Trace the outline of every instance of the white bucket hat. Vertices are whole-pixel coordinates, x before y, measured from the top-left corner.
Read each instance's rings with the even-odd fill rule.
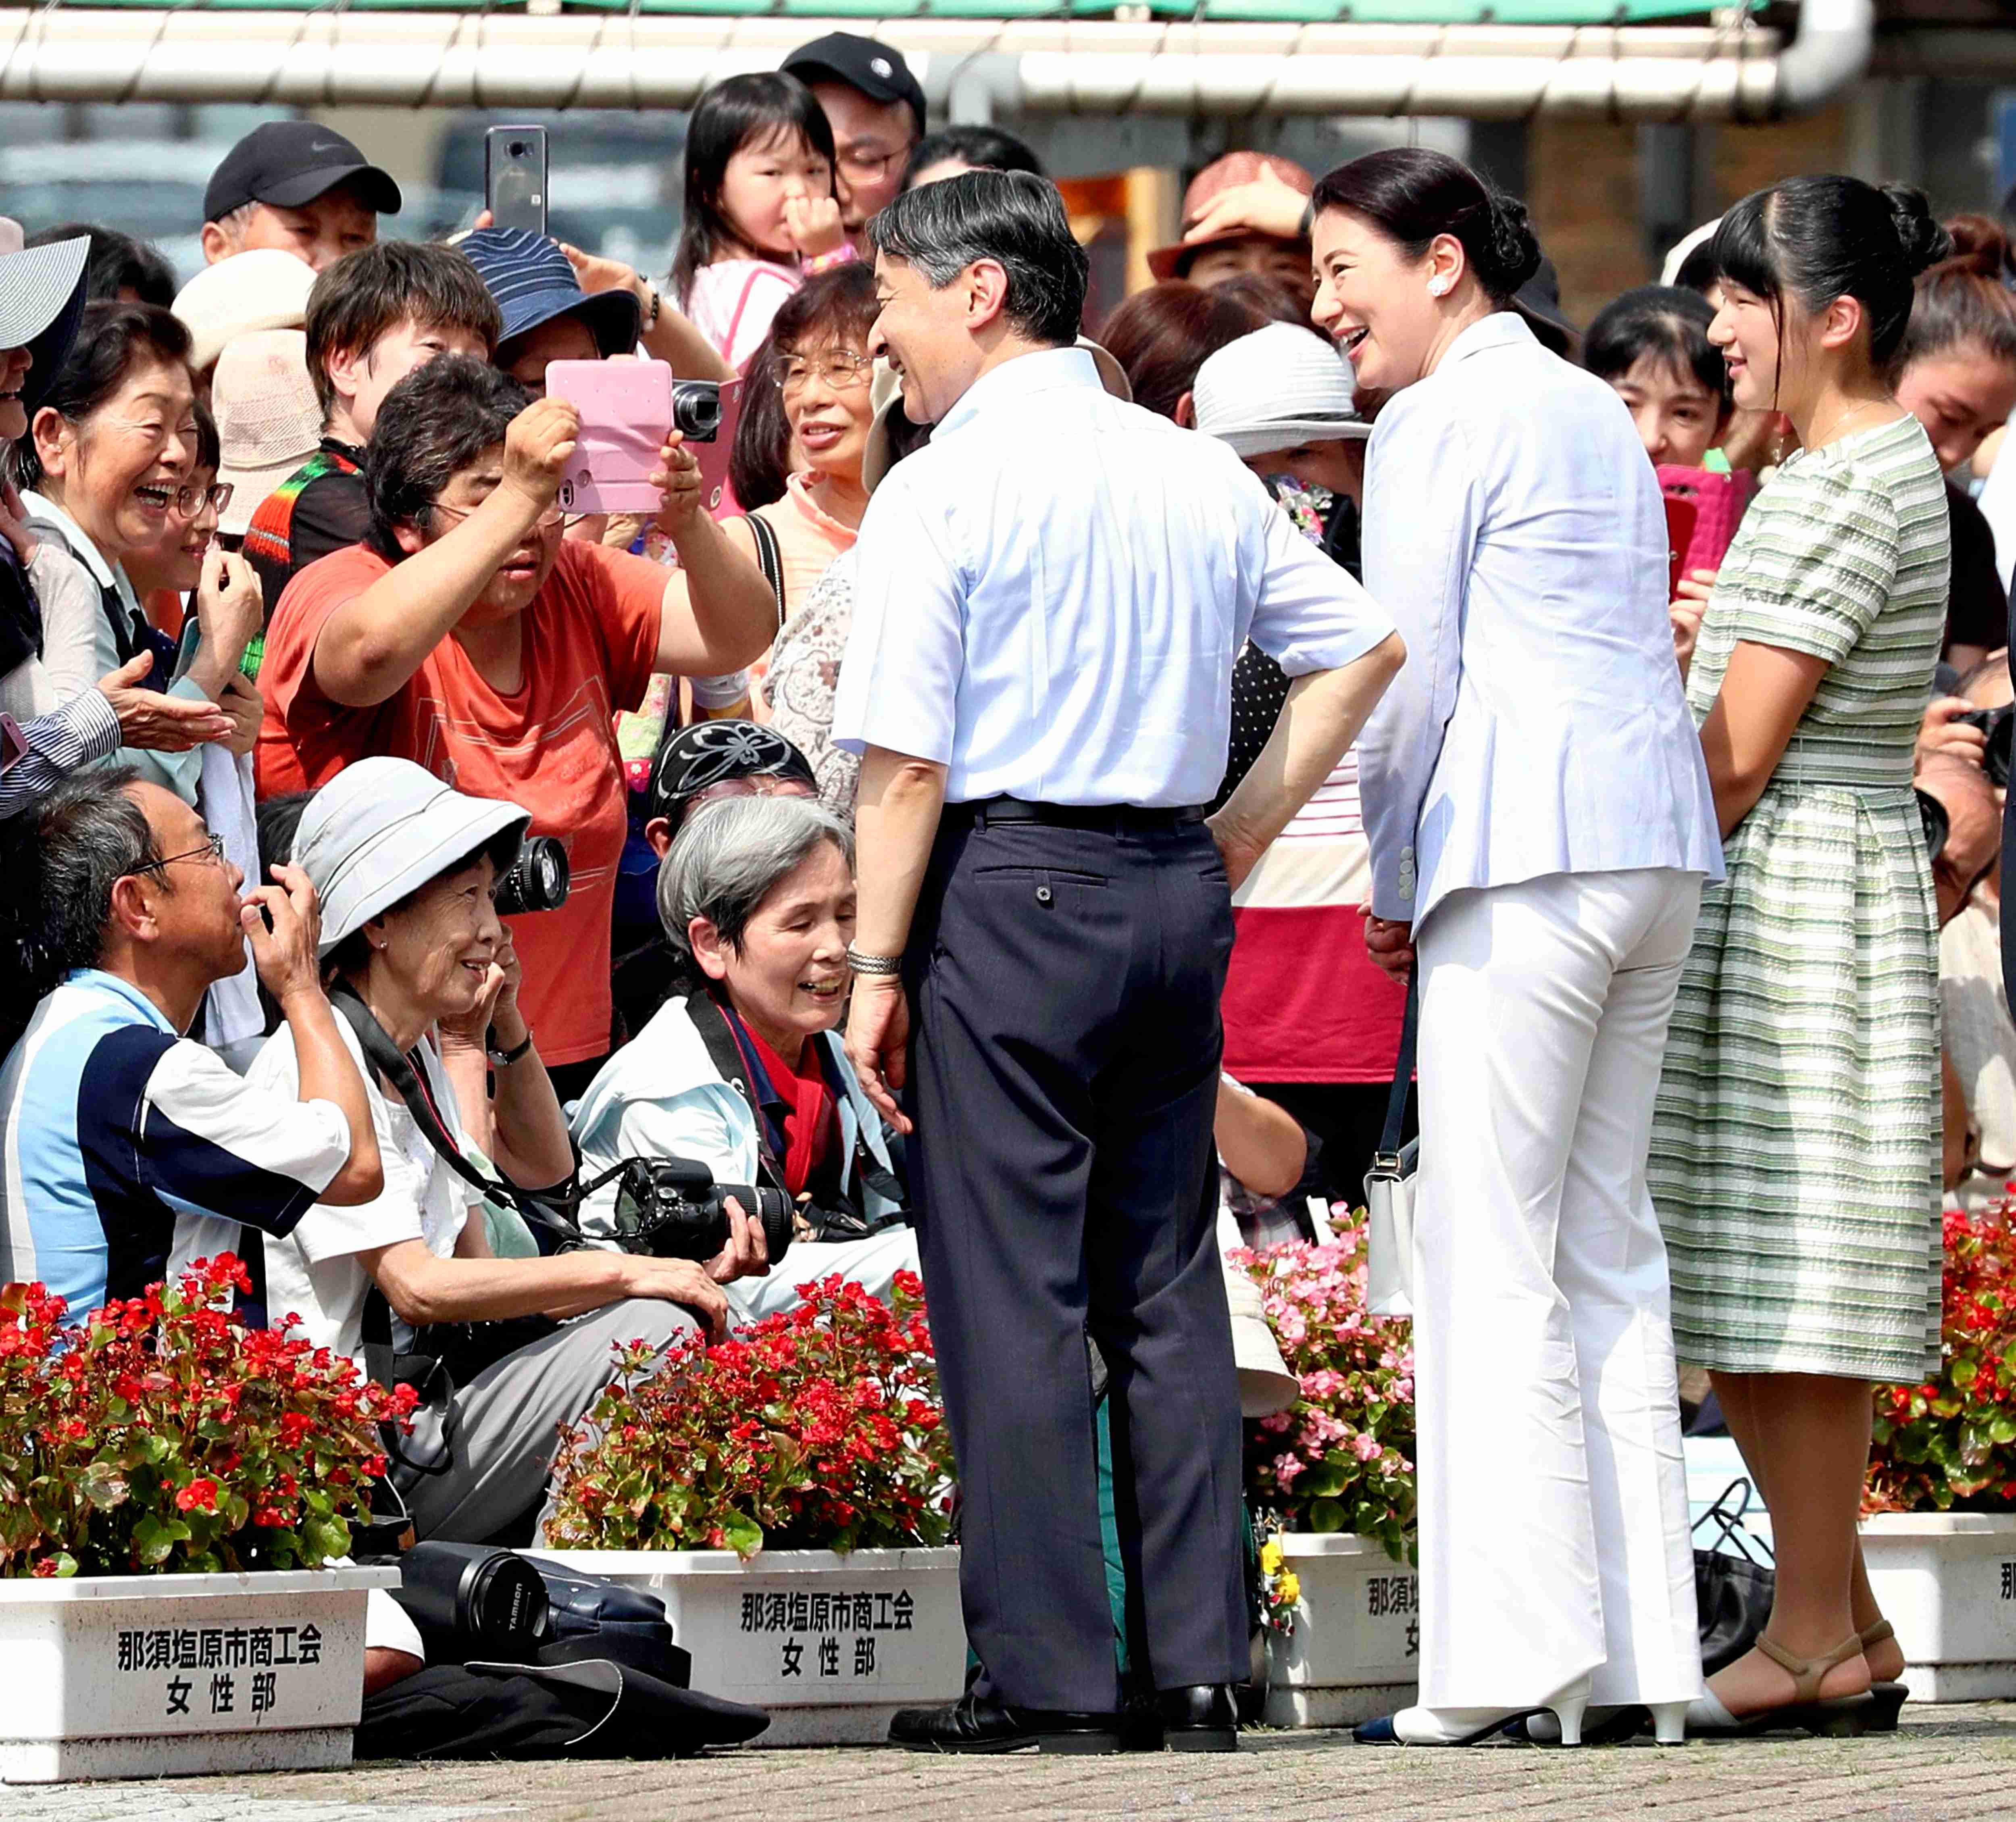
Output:
[[[1250,1420],[1290,1410],[1301,1396],[1299,1381],[1287,1370],[1265,1316],[1261,1289],[1245,1271],[1228,1263],[1223,1266],[1243,1417]]]
[[[513,803],[459,794],[409,760],[376,756],[351,763],[313,797],[303,812],[294,838],[292,859],[307,873],[321,900],[322,918],[319,949],[324,956],[369,920],[478,851],[489,850],[499,873],[511,864],[531,818]]]
[[[300,329],[275,329],[239,335],[228,344],[218,359],[211,400],[221,452],[218,481],[231,484],[234,493],[219,522],[223,533],[243,535],[259,506],[315,452],[319,445],[322,415],[306,364],[305,334]]]
[[[1242,457],[1260,456],[1312,443],[1368,437],[1372,427],[1355,409],[1353,375],[1342,357],[1319,335],[1296,326],[1276,322],[1241,337],[1208,357],[1198,369],[1193,391],[1196,429],[1223,441]]]
[[[275,248],[250,250],[208,266],[182,288],[172,308],[191,333],[190,366],[200,374],[217,361],[225,347],[239,336],[259,330],[304,327],[308,298],[316,275],[304,261]]]

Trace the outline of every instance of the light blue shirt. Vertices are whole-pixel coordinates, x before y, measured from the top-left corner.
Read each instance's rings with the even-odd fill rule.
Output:
[[[1192,805],[1213,797],[1226,766],[1232,664],[1248,636],[1294,676],[1345,665],[1381,643],[1393,628],[1363,589],[1301,535],[1240,459],[1222,444],[1107,394],[1087,353],[1061,348],[1015,358],[977,380],[943,419],[928,444],[897,465],[875,492],[855,547],[855,613],[834,704],[834,744],[857,754],[869,745],[946,765],[948,801],[1005,795],[1055,805]]]
[[[1374,914],[1419,923],[1448,892],[1566,873],[1670,868],[1722,877],[1721,849],[1709,780],[1676,664],[1668,615],[1669,543],[1660,487],[1626,409],[1610,386],[1543,350],[1521,319],[1507,311],[1471,326],[1456,339],[1431,376],[1396,394],[1381,411],[1369,448],[1363,569],[1367,588],[1395,616],[1409,657],[1359,741],[1360,790],[1371,855]]]

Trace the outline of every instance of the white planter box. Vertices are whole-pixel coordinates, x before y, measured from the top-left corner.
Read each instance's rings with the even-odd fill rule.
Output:
[[[764,1551],[745,1565],[730,1551],[558,1551],[536,1553],[655,1594],[664,1601],[677,1643],[693,1655],[694,1685],[708,1693],[766,1709],[772,1723],[753,1744],[758,1746],[881,1744],[898,1708],[952,1702],[964,1689],[967,1652],[960,1604],[957,1548],[859,1550],[845,1557],[828,1551]]]
[[[367,1591],[398,1583],[397,1569],[346,1567],[312,1571],[0,1580],[0,1780],[25,1783],[347,1766],[362,1705]]]
[[[1413,1701],[1417,1680],[1419,1651],[1418,1577],[1410,1567],[1394,1560],[1377,1541],[1349,1534],[1288,1534],[1280,1539],[1286,1562],[1300,1579],[1301,1598],[1291,1637],[1269,1636],[1270,1688],[1265,1718],[1269,1725],[1286,1727],[1336,1727],[1383,1715]]]
[[[1913,1700],[1943,1702],[2016,1698],[2016,1514],[1885,1514],[1867,1518],[1862,1526],[1863,1546],[1872,1588],[1907,1655],[1906,1680]]]

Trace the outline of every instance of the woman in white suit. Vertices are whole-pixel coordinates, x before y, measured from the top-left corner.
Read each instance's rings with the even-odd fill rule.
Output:
[[[1674,1738],[1701,1686],[1665,1251],[1644,1176],[1665,1032],[1704,879],[1721,873],[1714,802],[1668,632],[1664,506],[1628,412],[1608,386],[1544,351],[1507,301],[1539,261],[1523,211],[1444,154],[1402,149],[1364,157],[1327,176],[1313,195],[1317,320],[1353,363],[1360,387],[1388,394],[1370,448],[1364,549],[1365,585],[1398,623],[1413,657],[1360,739],[1361,778],[1374,884],[1368,942],[1393,972],[1418,972],[1420,1137],[1415,1261],[1422,1618],[1420,1705],[1360,1729],[1361,1739],[1427,1745],[1484,1738],[1510,1716],[1553,1709],[1564,1741],[1577,1741],[1586,1704],[1652,1710],[1660,1737]]]

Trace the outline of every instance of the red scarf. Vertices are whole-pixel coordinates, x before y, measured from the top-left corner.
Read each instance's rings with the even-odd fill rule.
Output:
[[[783,1161],[786,1186],[794,1197],[803,1194],[814,1171],[826,1159],[837,1133],[837,1105],[822,1068],[816,1039],[808,1040],[802,1050],[803,1069],[792,1068],[746,1021],[737,1018],[733,1023],[738,1035],[745,1038],[769,1082],[773,1094],[787,1104],[784,1124],[786,1144]]]

